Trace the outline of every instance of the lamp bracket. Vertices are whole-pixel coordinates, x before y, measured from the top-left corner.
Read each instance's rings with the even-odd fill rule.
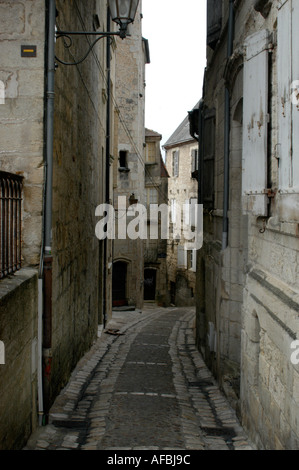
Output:
[[[78,61],[70,62],[66,62],[62,60],[55,56],[55,59],[60,63],[64,65],[78,65],[82,63],[88,56],[96,44],[100,39],[106,38],[110,38],[114,36],[118,36],[123,39],[127,36],[127,30],[123,28],[117,32],[104,32],[68,31],[56,31],[56,40],[63,38],[64,40],[64,47],[68,49],[72,46],[73,42],[72,40],[72,36],[98,36],[90,45],[87,51]]]

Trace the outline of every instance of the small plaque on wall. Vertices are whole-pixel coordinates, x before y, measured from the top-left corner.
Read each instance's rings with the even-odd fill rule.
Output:
[[[37,55],[37,46],[33,46],[23,45],[21,47],[21,57],[36,57]]]

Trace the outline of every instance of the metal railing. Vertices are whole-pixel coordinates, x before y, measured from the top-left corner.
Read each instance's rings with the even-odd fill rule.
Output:
[[[1,279],[8,275],[13,273],[21,268],[21,215],[22,197],[23,177],[18,175],[0,171],[0,279]]]

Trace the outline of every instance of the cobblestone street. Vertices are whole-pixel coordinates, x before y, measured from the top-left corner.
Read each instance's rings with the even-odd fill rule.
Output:
[[[51,410],[49,424],[39,429],[30,439],[25,450],[58,450],[62,449],[79,450],[252,450],[251,446],[234,413],[204,363],[195,346],[193,332],[195,313],[191,308],[172,308],[164,309],[148,304],[142,312],[114,312],[113,318],[94,346],[78,365],[68,384],[57,399]]]

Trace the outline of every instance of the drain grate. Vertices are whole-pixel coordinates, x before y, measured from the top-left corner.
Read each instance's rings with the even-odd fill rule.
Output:
[[[86,429],[88,426],[88,424],[86,420],[56,420],[51,423],[56,427],[72,429]]]
[[[222,437],[225,439],[235,437],[235,432],[233,429],[224,427],[201,427],[202,431],[209,436]]]
[[[190,382],[188,383],[189,387],[199,387],[197,388],[212,386],[214,385],[214,383],[208,380],[200,380],[202,381]]]

